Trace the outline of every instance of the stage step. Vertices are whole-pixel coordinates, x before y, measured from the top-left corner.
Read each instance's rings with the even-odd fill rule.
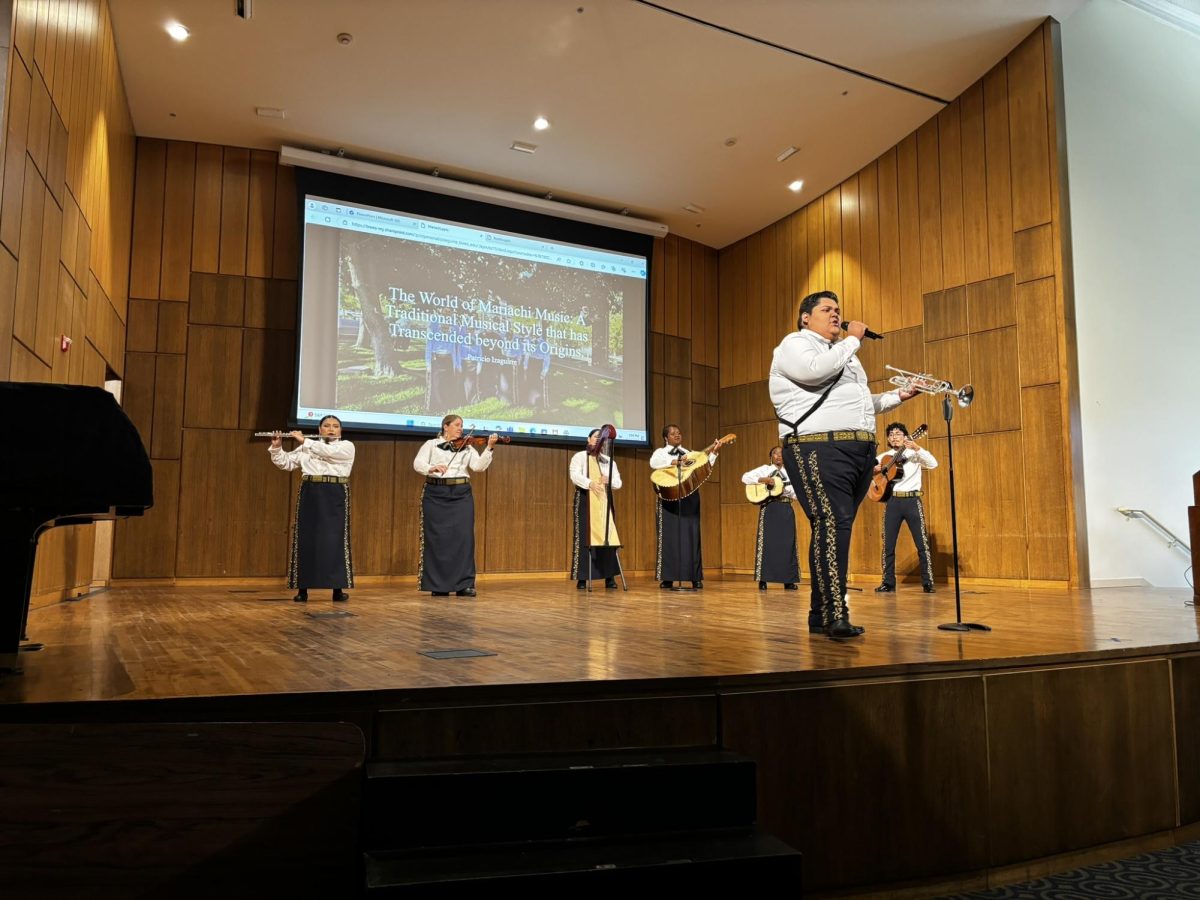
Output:
[[[534,892],[522,896],[560,896],[563,889],[665,888],[691,890],[710,896],[720,892],[743,895],[750,885],[785,885],[798,896],[801,883],[800,853],[769,835],[741,830],[730,833],[723,832],[585,841],[564,841],[547,844],[494,845],[476,849],[447,849],[439,852],[366,854],[367,893],[370,898],[445,896],[447,889],[504,886]]]
[[[386,850],[474,843],[535,841],[730,828],[751,829],[756,819],[756,765],[751,758],[716,750],[613,752],[408,762],[375,761],[367,764],[362,835],[365,850]]]

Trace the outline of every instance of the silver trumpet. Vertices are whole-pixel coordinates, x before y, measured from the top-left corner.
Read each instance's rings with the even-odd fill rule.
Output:
[[[915,373],[887,365],[884,367],[898,374],[888,378],[889,382],[902,390],[911,391],[916,391],[929,394],[950,394],[956,397],[959,406],[965,408],[973,402],[974,396],[973,386],[969,384],[955,390],[950,382],[937,379],[926,373]]]

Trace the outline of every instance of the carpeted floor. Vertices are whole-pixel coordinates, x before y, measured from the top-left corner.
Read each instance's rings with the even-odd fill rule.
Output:
[[[1036,880],[998,888],[941,898],[941,900],[1093,900],[1124,900],[1131,897],[1140,900],[1178,900],[1182,898],[1200,898],[1200,841],[1121,860],[1099,864]]]

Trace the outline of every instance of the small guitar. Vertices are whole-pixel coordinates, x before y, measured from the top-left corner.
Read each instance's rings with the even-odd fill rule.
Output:
[[[770,476],[771,484],[758,483],[745,485],[745,493],[748,500],[753,503],[760,504],[779,496],[783,493],[785,483],[783,479],[777,476]]]
[[[680,458],[682,464],[680,468],[675,465],[654,470],[651,474],[651,480],[655,491],[662,500],[673,501],[681,500],[697,490],[711,476],[712,470],[706,449],[689,453]],[[735,441],[737,435],[730,433],[714,442],[720,447]]]
[[[880,461],[880,472],[873,475],[868,491],[867,496],[871,500],[879,502],[885,502],[890,498],[894,484],[894,480],[898,477],[904,449],[895,453],[885,455]],[[927,425],[923,424],[908,438],[914,442],[923,437],[927,430]]]

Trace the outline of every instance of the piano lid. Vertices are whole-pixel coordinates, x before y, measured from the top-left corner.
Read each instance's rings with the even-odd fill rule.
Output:
[[[11,455],[0,471],[0,509],[41,510],[50,516],[106,513],[112,506],[145,507],[153,506],[153,478],[150,462],[137,430],[111,394],[99,387],[36,383],[0,382],[0,407],[9,421],[29,436],[15,441],[21,451]]]

